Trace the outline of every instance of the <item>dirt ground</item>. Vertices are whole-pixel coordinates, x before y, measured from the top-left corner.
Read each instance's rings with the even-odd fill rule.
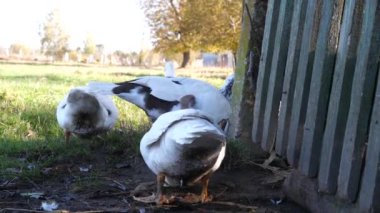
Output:
[[[147,196],[155,192],[154,184],[140,184],[155,180],[153,173],[148,169],[140,156],[134,156],[126,157],[121,153],[119,162],[108,162],[100,155],[96,161],[78,164],[74,162],[58,164],[53,167],[43,169],[43,180],[36,180],[15,178],[11,180],[0,180],[0,212],[42,212],[41,203],[55,201],[58,205],[57,212],[138,212],[142,213],[147,212],[288,212],[294,213],[306,211],[285,198],[281,190],[282,181],[278,181],[271,172],[254,165],[250,166],[244,165],[239,168],[229,169],[224,166],[215,173],[210,182],[209,191],[214,200],[205,204],[196,203],[192,204],[178,202],[168,205],[158,206],[152,203],[139,202],[134,197]],[[184,196],[190,193],[199,194],[201,190],[200,186],[178,188],[165,188],[164,193],[171,195]],[[140,186],[140,190],[135,190],[136,186]]]

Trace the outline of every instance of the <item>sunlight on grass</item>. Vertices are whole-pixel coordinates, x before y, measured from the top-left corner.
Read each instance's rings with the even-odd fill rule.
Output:
[[[91,160],[91,146],[101,146],[111,153],[116,150],[129,148],[133,152],[138,153],[138,144],[142,135],[146,132],[151,124],[144,112],[135,106],[116,97],[114,99],[119,110],[120,114],[116,127],[108,134],[89,140],[74,139],[69,146],[64,143],[63,133],[57,123],[55,115],[56,106],[66,93],[73,87],[84,85],[93,80],[115,82],[120,82],[130,80],[139,76],[152,75],[163,75],[163,71],[159,69],[148,69],[99,66],[71,66],[4,64],[0,64],[0,171],[0,177],[18,173],[8,168],[16,168],[28,175],[36,175],[34,171],[55,162],[81,158],[85,160]],[[179,70],[176,75],[202,79],[218,87],[222,85],[225,77],[229,74],[229,70],[206,69],[202,70]],[[32,167],[27,165],[37,165]]]

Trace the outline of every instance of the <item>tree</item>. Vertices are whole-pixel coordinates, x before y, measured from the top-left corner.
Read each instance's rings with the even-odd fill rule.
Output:
[[[154,45],[156,50],[160,51],[167,55],[170,55],[174,53],[183,52],[183,59],[181,67],[185,67],[188,63],[190,58],[190,51],[192,48],[191,36],[187,34],[188,30],[186,30],[184,25],[183,18],[183,9],[185,1],[181,0],[145,0],[143,6],[146,15],[148,19],[149,24],[152,30],[152,36],[154,40]]]
[[[23,44],[17,43],[13,43],[15,44],[11,44],[9,49],[9,53],[12,55],[14,54],[18,54],[19,56],[28,55],[33,51],[27,46]]]
[[[192,35],[196,45],[196,50],[216,52],[230,50],[235,53],[236,53],[238,46],[239,38],[241,30],[241,24],[242,2],[234,0],[189,0],[184,8],[185,25],[192,31]]]
[[[258,76],[259,65],[260,63],[262,41],[264,34],[265,22],[268,0],[240,0],[246,3],[246,7],[243,13],[242,31],[240,38],[239,47],[236,55],[237,61],[235,72],[235,82],[240,82],[233,85],[231,102],[232,112],[229,121],[229,126],[227,134],[229,138],[234,138],[246,143],[248,147],[256,157],[262,156],[263,153],[257,144],[258,143],[252,143],[252,117],[255,100],[255,94]]]
[[[84,53],[87,55],[94,55],[96,51],[97,48],[94,40],[92,36],[91,35],[87,35],[87,37],[85,41],[84,42]]]
[[[183,52],[183,59],[181,67],[185,67],[190,58],[190,50],[203,51],[211,51],[216,52],[226,50],[231,50],[236,53],[240,31],[241,9],[242,2],[234,0],[144,0],[143,8],[148,19],[149,24],[152,30],[152,37],[155,39],[154,42],[155,49],[168,55],[174,53]]]
[[[69,37],[64,31],[61,25],[60,20],[60,15],[59,10],[55,9],[47,15],[42,31],[39,33],[41,37],[41,50],[45,55],[50,56],[61,58],[62,58],[64,54],[68,51],[68,45]]]

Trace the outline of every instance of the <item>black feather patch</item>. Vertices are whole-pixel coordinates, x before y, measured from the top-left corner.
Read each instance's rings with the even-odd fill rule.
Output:
[[[146,86],[140,85],[135,83],[127,82],[124,82],[120,83],[115,83],[120,86],[113,88],[112,92],[116,94],[124,93],[128,93],[132,90],[138,88],[142,88],[139,91],[139,92],[144,93],[150,93],[152,89]]]
[[[178,81],[174,80],[171,81],[174,83],[179,85],[183,85]]]
[[[144,100],[145,104],[145,108],[142,109],[147,112],[148,111],[155,109],[162,113],[164,113],[170,111],[173,107],[179,103],[179,101],[167,101],[156,97],[150,94],[152,90],[152,89],[146,86],[135,83],[131,81],[126,81],[128,82],[116,83],[116,84],[120,86],[114,88],[113,91],[114,94],[127,93],[128,93],[132,90],[137,88],[139,93],[145,96]],[[153,120],[157,119],[151,117],[152,121]]]
[[[165,113],[170,111],[173,107],[179,103],[179,101],[168,101],[160,99],[150,94],[146,96],[144,101],[145,101],[146,110],[151,110],[156,109],[162,113]],[[154,120],[157,118],[152,118],[150,119]]]

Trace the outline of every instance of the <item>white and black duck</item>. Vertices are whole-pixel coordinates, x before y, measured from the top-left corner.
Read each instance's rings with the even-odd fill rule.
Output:
[[[218,89],[206,82],[200,80],[180,77],[175,77],[169,78],[157,76],[145,76],[129,81],[118,83],[90,82],[88,85],[93,91],[105,94],[113,94],[136,105],[145,111],[152,121],[154,121],[162,114],[167,112],[181,109],[180,104],[180,98],[190,94],[196,97],[196,102],[194,108],[201,110],[210,115],[213,120],[217,122],[220,126],[224,127],[231,113],[231,108],[228,101]]]
[[[164,183],[171,186],[191,185],[195,183],[201,183],[203,187],[198,200],[202,202],[209,202],[208,188],[209,178],[220,166],[225,155],[226,138],[222,130],[213,122],[212,118],[201,111],[196,109],[183,109],[162,114],[153,124],[151,128],[143,137],[140,143],[140,150],[144,160],[148,166],[157,176],[157,186],[156,203],[160,204],[167,203],[168,199],[162,194],[162,187]],[[181,101],[182,108],[187,108],[192,107],[197,102],[189,94],[185,99]]]
[[[69,92],[57,106],[56,115],[59,126],[64,129],[66,142],[69,142],[70,135],[73,134],[83,138],[90,137],[109,130],[114,126],[118,117],[118,111],[111,97],[106,95],[98,94],[89,91],[87,87],[78,87],[69,91]]]

